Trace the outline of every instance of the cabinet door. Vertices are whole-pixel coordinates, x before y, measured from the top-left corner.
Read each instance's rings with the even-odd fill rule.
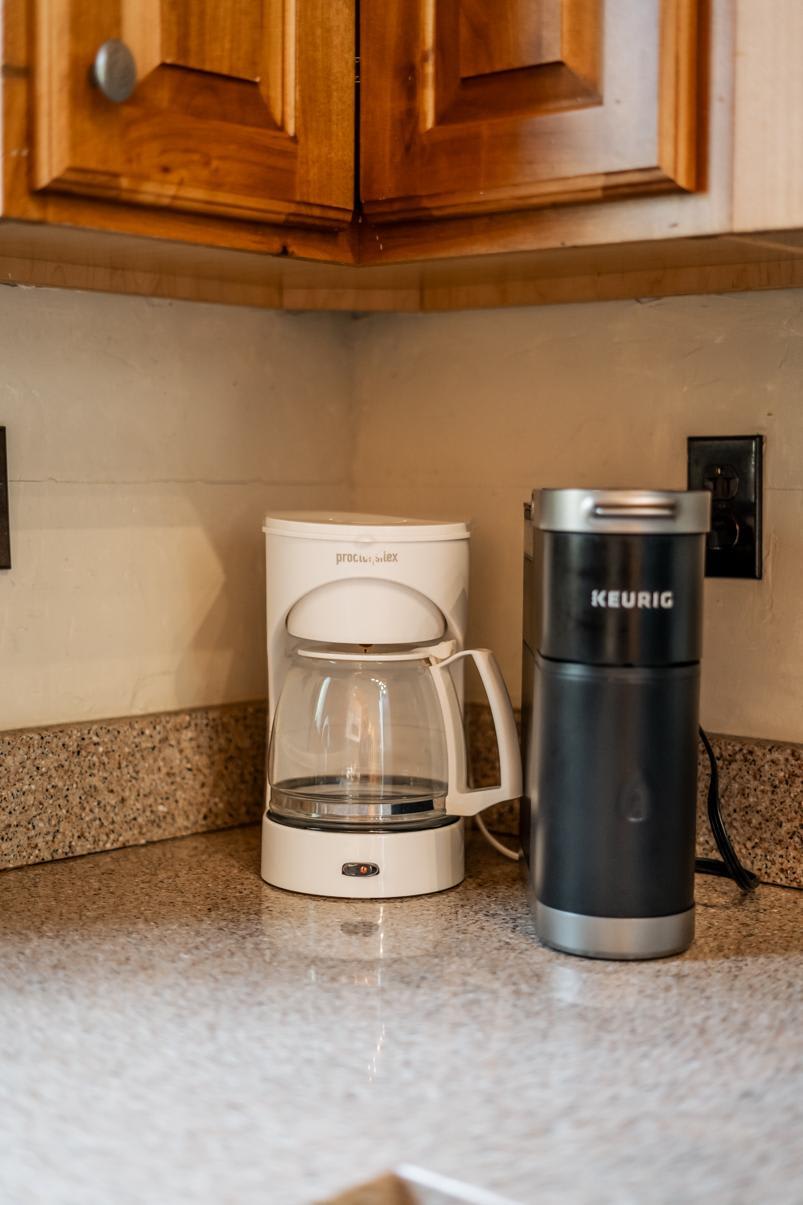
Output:
[[[437,215],[480,213],[696,186],[699,6],[697,0],[362,0],[362,83],[361,190],[365,211],[378,221]]]
[[[35,0],[35,188],[70,192],[139,204],[267,221],[305,221],[324,226],[348,222],[353,204],[354,40],[354,0]],[[135,55],[138,82],[129,100],[115,104],[92,82],[91,69],[98,49],[110,39],[121,39]]]

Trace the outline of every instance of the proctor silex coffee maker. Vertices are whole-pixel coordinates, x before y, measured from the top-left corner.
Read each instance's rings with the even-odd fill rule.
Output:
[[[705,535],[709,527],[710,495],[706,492],[560,489],[536,491],[525,511],[524,612],[524,798],[522,802],[522,847],[528,864],[537,935],[549,946],[578,955],[619,959],[657,958],[684,950],[693,940],[698,718]]]
[[[263,824],[262,875],[270,884],[299,892],[331,896],[374,898],[420,894],[452,887],[463,879],[463,817],[521,793],[521,764],[513,711],[499,668],[489,650],[464,650],[468,583],[468,525],[365,515],[285,514],[266,517],[268,671],[270,724],[267,806]],[[460,702],[464,658],[474,661],[490,702],[500,755],[501,781],[497,787],[470,788]]]

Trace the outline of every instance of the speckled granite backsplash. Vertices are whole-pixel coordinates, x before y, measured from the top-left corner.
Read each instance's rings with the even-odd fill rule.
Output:
[[[264,785],[266,709],[260,702],[237,705],[0,733],[0,869],[222,828],[257,820],[261,814]]]
[[[190,711],[0,733],[0,869],[257,821],[262,810],[266,720],[265,704],[256,702]],[[803,888],[803,750],[801,746],[718,737],[713,741],[720,765],[722,807],[735,845],[742,859],[767,882]],[[494,782],[496,749],[487,708],[471,705],[468,712],[474,784]],[[699,853],[714,852],[704,809],[708,769],[703,756],[700,767]],[[491,809],[488,822],[496,832],[515,834],[518,822],[518,804]]]

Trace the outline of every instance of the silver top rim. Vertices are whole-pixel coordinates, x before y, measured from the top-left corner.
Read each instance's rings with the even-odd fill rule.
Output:
[[[710,493],[706,491],[637,490],[632,489],[546,489],[533,491],[530,522],[542,530],[557,532],[614,534],[703,534],[710,528]]]

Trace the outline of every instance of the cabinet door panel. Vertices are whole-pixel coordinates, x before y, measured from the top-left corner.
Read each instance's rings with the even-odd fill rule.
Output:
[[[700,0],[479,0],[362,0],[362,66],[361,193],[365,210],[376,220],[492,211],[658,190],[693,189],[696,183]]]
[[[80,193],[136,203],[270,221],[298,220],[333,226],[349,221],[353,199],[353,0],[36,0],[36,135],[34,187]],[[120,38],[133,50],[139,79],[131,99],[118,105],[108,100],[90,80],[90,69],[98,47],[110,38]]]

